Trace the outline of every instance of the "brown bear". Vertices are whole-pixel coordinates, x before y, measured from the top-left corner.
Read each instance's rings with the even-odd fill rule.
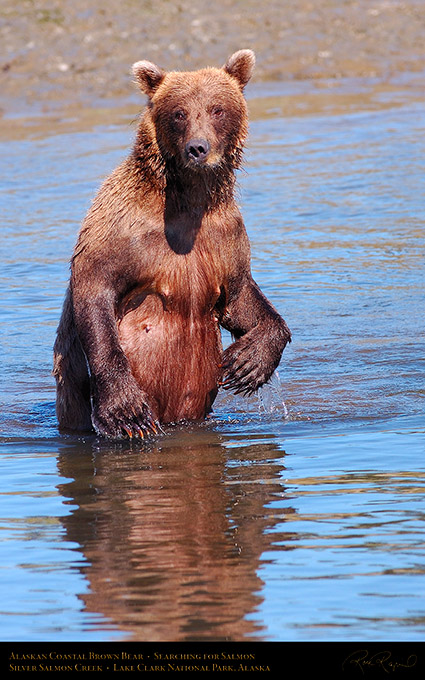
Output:
[[[108,438],[139,437],[158,430],[161,423],[201,420],[210,412],[220,384],[237,393],[251,394],[269,380],[291,335],[285,322],[261,292],[251,276],[249,242],[242,218],[234,198],[235,170],[240,167],[248,120],[243,90],[252,73],[256,57],[251,50],[241,50],[232,55],[222,68],[207,68],[192,72],[167,72],[145,60],[133,65],[133,74],[142,92],[149,96],[148,105],[141,117],[132,154],[105,180],[81,228],[71,263],[71,275],[54,349],[54,373],[57,384],[57,415],[61,428],[91,429]],[[220,326],[230,331],[234,342],[222,352]]]

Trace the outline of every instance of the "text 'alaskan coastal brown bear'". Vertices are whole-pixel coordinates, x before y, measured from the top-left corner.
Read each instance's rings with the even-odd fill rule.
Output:
[[[161,423],[202,420],[210,411],[220,385],[237,393],[251,394],[270,379],[290,338],[288,327],[251,278],[250,247],[242,218],[234,199],[235,171],[240,165],[247,128],[247,109],[242,90],[251,76],[255,61],[253,51],[242,50],[233,54],[222,68],[208,68],[193,72],[166,72],[146,60],[135,63],[132,70],[139,87],[150,99],[140,120],[133,152],[104,182],[82,226],[71,262],[71,276],[54,349],[54,373],[57,383],[57,415],[61,428],[91,429],[108,438],[141,437],[157,430]],[[230,331],[234,342],[222,352],[220,326]]]

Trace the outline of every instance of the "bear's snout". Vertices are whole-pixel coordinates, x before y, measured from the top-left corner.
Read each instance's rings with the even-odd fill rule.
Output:
[[[209,142],[205,139],[201,138],[195,138],[188,141],[185,147],[186,157],[188,161],[193,162],[199,164],[203,163],[206,159],[210,150],[210,146]]]

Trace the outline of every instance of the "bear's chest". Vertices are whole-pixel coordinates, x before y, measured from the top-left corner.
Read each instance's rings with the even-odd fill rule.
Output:
[[[195,241],[189,252],[179,253],[169,246],[165,236],[151,233],[151,240],[155,242],[155,246],[137,250],[141,255],[138,268],[138,272],[131,287],[125,292],[118,305],[117,314],[119,319],[140,307],[147,308],[154,303],[155,314],[178,315],[186,318],[199,319],[212,316],[218,299],[225,294],[227,287],[226,260],[223,249],[215,239],[206,239],[201,237]]]
[[[219,253],[209,248],[194,247],[188,254],[180,255],[169,251],[153,273],[151,286],[161,298],[167,311],[173,311],[192,316],[202,316],[213,309],[219,297],[226,279],[224,262]]]
[[[168,311],[180,310],[194,314],[201,315],[213,308],[227,279],[228,261],[225,236],[220,224],[214,216],[204,217],[198,224],[195,218],[190,221],[185,215],[165,221],[161,236],[161,257],[155,259],[151,266],[149,287],[160,295]]]

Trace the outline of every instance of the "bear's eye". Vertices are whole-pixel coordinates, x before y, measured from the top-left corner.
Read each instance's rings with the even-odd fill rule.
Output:
[[[212,110],[211,112],[213,116],[214,117],[218,119],[224,116],[224,111],[223,107],[219,106],[215,106]]]
[[[184,121],[186,119],[186,115],[184,111],[180,110],[178,110],[174,112],[174,120],[178,122]]]

